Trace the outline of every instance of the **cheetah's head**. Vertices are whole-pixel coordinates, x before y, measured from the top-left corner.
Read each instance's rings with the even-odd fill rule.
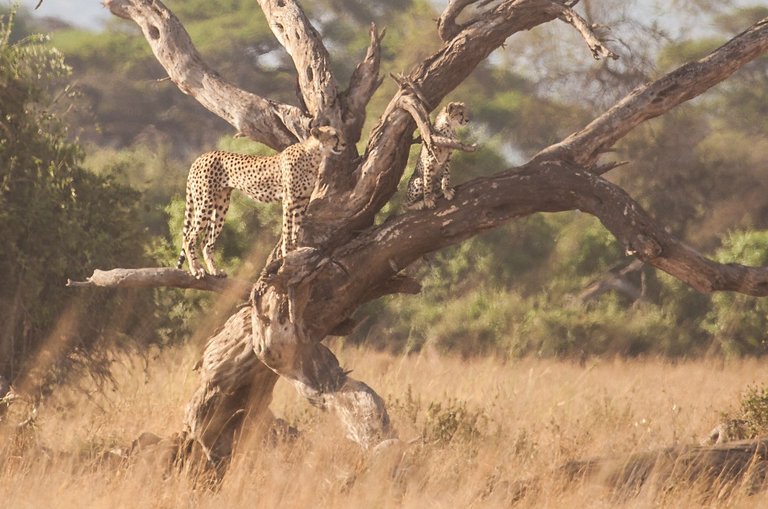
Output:
[[[319,127],[313,127],[310,132],[311,136],[315,138],[319,141],[321,149],[325,154],[331,153],[337,156],[346,150],[346,143],[340,131],[330,126],[321,126]]]
[[[463,102],[450,102],[445,108],[450,124],[454,126],[459,126],[467,124],[469,121],[469,113],[467,108]]]

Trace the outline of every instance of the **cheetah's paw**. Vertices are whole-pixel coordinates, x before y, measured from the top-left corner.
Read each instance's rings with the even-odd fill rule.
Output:
[[[454,199],[455,193],[455,189],[453,188],[447,188],[443,190],[443,194],[446,200],[450,201]]]

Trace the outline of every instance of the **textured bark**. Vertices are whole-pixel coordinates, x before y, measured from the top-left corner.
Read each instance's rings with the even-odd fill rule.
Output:
[[[160,286],[213,291],[220,293],[229,293],[242,296],[244,298],[248,296],[253,284],[243,280],[227,278],[206,277],[198,280],[187,271],[173,268],[139,268],[137,269],[113,269],[105,271],[96,269],[91,276],[84,281],[76,281],[68,280],[66,286],[71,287],[107,287],[130,288],[150,288]]]
[[[580,131],[542,151],[528,164],[458,186],[453,202],[440,201],[436,209],[393,215],[377,226],[374,218],[397,190],[408,156],[417,120],[424,139],[429,142],[428,114],[485,58],[515,33],[560,18],[579,29],[595,56],[613,56],[571,9],[574,3],[543,0],[509,0],[498,2],[453,0],[437,23],[444,45],[401,77],[401,86],[373,128],[364,154],[359,158],[352,142],[346,154],[325,160],[298,240],[302,248],[279,260],[273,255],[252,292],[251,307],[240,309],[210,341],[203,358],[200,387],[187,409],[186,432],[202,445],[211,462],[220,462],[229,455],[248,397],[254,413],[267,413],[268,395],[277,376],[285,377],[313,404],[336,412],[351,438],[366,447],[392,435],[382,399],[368,386],[349,377],[321,341],[328,335],[351,327],[350,315],[364,302],[390,292],[418,292],[418,284],[400,273],[419,257],[515,219],[538,212],[580,210],[597,216],[631,254],[703,291],[725,290],[768,296],[768,269],[713,263],[667,233],[626,192],[598,175],[620,163],[599,164],[598,156],[640,123],[698,95],[768,49],[768,19],[757,24],[705,58],[639,88]],[[344,92],[339,92],[324,45],[296,2],[289,0],[259,0],[274,33],[294,60],[305,111],[272,102],[228,85],[203,63],[177,19],[157,0],[107,0],[112,12],[137,22],[159,60],[179,88],[253,138],[279,148],[306,135],[310,120],[340,126],[350,140],[358,140],[368,101],[380,81],[378,74],[381,37],[372,26],[370,47]],[[470,3],[476,8],[461,25],[455,20]],[[434,141],[466,149],[457,139]]]
[[[292,0],[259,0],[259,4],[263,10],[273,34],[284,47],[293,60],[297,74],[300,91],[304,104],[310,117],[321,124],[325,123],[341,130],[341,110],[338,98],[338,87],[331,71],[329,54],[316,30],[312,26],[298,3]]]
[[[309,131],[309,117],[296,107],[269,100],[238,88],[227,82],[204,62],[194,46],[182,24],[159,0],[105,0],[104,4],[116,16],[135,21],[139,26],[157,59],[167,72],[171,80],[184,93],[192,96],[206,108],[232,125],[241,133],[276,149],[281,149],[306,138]]]
[[[251,342],[251,307],[243,307],[227,320],[222,329],[212,336],[207,345],[199,365],[200,377],[198,388],[187,405],[184,420],[184,437],[199,444],[210,464],[220,470],[226,463],[231,454],[235,440],[244,423],[249,422],[249,428],[258,427],[263,428],[272,423],[272,415],[268,407],[272,397],[272,390],[279,376],[259,361],[253,353]]]
[[[348,142],[353,144],[359,142],[362,129],[366,116],[366,108],[373,94],[382,82],[379,76],[380,56],[380,51],[381,42],[385,34],[385,30],[378,32],[376,25],[372,23],[369,31],[370,43],[364,58],[356,67],[350,78],[349,87],[340,95],[343,109],[343,121]]]

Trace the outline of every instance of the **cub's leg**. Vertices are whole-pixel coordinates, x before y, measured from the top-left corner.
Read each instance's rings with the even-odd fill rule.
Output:
[[[405,208],[411,210],[422,210],[424,207],[423,196],[424,198],[424,177],[423,179],[424,168],[422,162],[425,155],[424,148],[422,148],[419,159],[416,164],[415,170],[410,179],[407,188],[406,203]]]
[[[443,168],[441,182],[441,186],[442,192],[445,198],[449,201],[453,200],[455,193],[455,189],[451,186],[450,165],[450,158],[445,163]]]
[[[213,254],[215,243],[222,231],[224,220],[230,204],[231,189],[227,188],[218,192],[214,198],[211,219],[208,229],[208,234],[202,250],[204,260],[208,268],[208,273],[216,277],[226,277],[226,273],[215,266]]]
[[[406,200],[405,207],[410,210],[421,210],[423,207],[423,180],[420,175],[414,174],[409,181],[407,189]]]
[[[436,207],[436,200],[433,188],[433,182],[437,161],[431,155],[427,155],[427,161],[423,168],[423,208],[432,209]]]

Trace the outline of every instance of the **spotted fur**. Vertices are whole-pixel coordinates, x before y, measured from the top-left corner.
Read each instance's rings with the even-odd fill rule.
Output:
[[[221,232],[225,216],[228,210],[232,190],[237,189],[256,201],[265,202],[283,201],[282,254],[295,249],[299,230],[310,197],[313,191],[322,159],[330,153],[339,154],[345,150],[346,144],[341,134],[334,128],[325,126],[312,129],[310,138],[302,143],[291,145],[279,154],[265,157],[218,151],[204,153],[192,164],[187,181],[186,200],[182,250],[176,268],[182,268],[185,257],[189,260],[190,273],[200,279],[206,274],[197,257],[195,248],[199,235],[204,233],[203,257],[210,274],[216,276],[226,276],[215,265],[213,258],[214,245]]]
[[[420,154],[413,174],[408,184],[406,200],[406,208],[413,210],[430,209],[435,208],[436,197],[442,195],[449,201],[453,199],[455,191],[450,182],[450,164],[452,149],[445,147],[436,147],[434,156],[422,143]],[[438,115],[434,124],[434,130],[436,134],[449,138],[455,139],[455,128],[466,124],[469,120],[468,110],[462,102],[450,102]]]

